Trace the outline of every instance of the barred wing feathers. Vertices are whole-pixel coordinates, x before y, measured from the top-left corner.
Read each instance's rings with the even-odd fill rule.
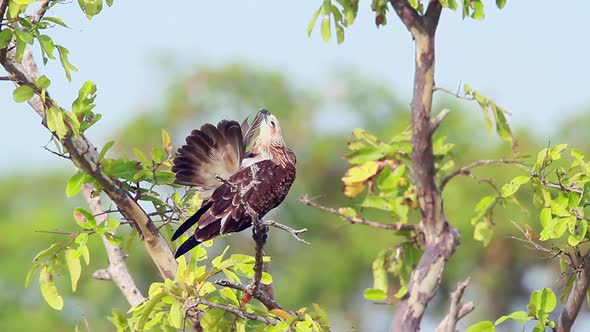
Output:
[[[174,160],[172,170],[176,175],[175,183],[195,187],[203,192],[201,198],[207,198],[220,183],[216,176],[228,178],[237,172],[244,157],[245,149],[241,127],[238,122],[223,120],[216,126],[209,124],[203,125],[200,130],[196,129],[186,138],[186,144],[178,149],[178,155]]]

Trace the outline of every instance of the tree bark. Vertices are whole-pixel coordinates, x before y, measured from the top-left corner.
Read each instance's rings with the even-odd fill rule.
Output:
[[[408,295],[398,304],[390,331],[418,331],[427,305],[438,289],[448,260],[453,254],[459,243],[459,233],[449,224],[444,215],[441,194],[435,182],[435,172],[432,136],[435,127],[431,122],[432,97],[434,86],[435,48],[435,32],[442,9],[438,0],[431,0],[423,17],[404,0],[391,0],[392,6],[415,40],[415,72],[413,96],[411,106],[412,130],[412,154],[413,174],[422,218],[417,228],[417,232],[424,240],[424,253],[417,266],[412,273],[408,286]]]

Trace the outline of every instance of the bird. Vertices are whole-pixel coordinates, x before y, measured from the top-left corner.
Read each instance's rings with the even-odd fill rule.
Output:
[[[172,236],[172,242],[196,224],[195,232],[178,247],[174,257],[178,258],[203,242],[228,233],[239,232],[246,229],[252,225],[252,212],[260,219],[283,202],[296,177],[296,155],[285,143],[278,119],[266,109],[260,109],[250,126],[245,119],[241,124],[234,120],[222,120],[215,126],[208,122],[192,132],[186,139],[186,144],[179,148],[171,169],[175,174],[175,184],[195,187],[200,193],[200,197],[203,201],[201,207],[190,217],[181,224]],[[246,151],[251,142],[251,149]],[[254,137],[257,130],[259,135]]]

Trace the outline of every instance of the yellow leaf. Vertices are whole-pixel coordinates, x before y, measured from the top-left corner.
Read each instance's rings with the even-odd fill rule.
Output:
[[[351,184],[357,182],[361,182],[365,181],[373,176],[377,173],[379,165],[376,161],[370,161],[364,164],[350,168],[346,173],[342,179],[345,184]]]
[[[65,252],[66,263],[70,273],[70,277],[71,281],[72,291],[75,292],[77,287],[77,284],[80,278],[81,272],[81,267],[80,260],[79,256],[75,250],[68,248]]]
[[[271,313],[285,320],[294,317],[286,311],[281,309],[276,309],[278,308],[270,310]]]
[[[307,308],[308,307],[303,307],[297,310],[298,315],[299,314],[302,315],[306,312]]]
[[[351,198],[356,197],[359,193],[363,191],[366,185],[362,182],[356,182],[349,184],[345,185],[344,191],[344,195]]]
[[[59,294],[52,275],[49,271],[46,265],[41,271],[39,280],[40,288],[43,297],[49,305],[53,308],[60,311],[63,307],[63,298]]]

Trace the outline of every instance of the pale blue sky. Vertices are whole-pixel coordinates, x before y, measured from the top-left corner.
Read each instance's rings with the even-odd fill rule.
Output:
[[[122,120],[143,106],[159,103],[171,76],[162,73],[167,69],[156,66],[155,55],[164,53],[190,68],[241,60],[256,66],[285,71],[298,84],[322,87],[332,68],[349,66],[383,81],[409,102],[413,73],[413,46],[408,33],[391,12],[388,26],[375,29],[369,1],[362,1],[358,19],[348,31],[345,44],[324,43],[316,30],[311,39],[306,36],[307,24],[321,1],[175,1],[175,6],[153,1],[137,2],[116,0],[113,8],[107,8],[89,23],[74,2],[61,6],[52,16],[63,16],[71,29],[56,29],[53,40],[70,48],[72,61],[79,69],[69,84],[57,63],[40,68],[52,79],[51,94],[64,106],[70,105],[84,80],[93,80],[99,88],[96,111],[103,114],[103,121],[88,134],[97,144],[109,139],[104,136]],[[569,10],[558,8],[555,1],[510,0],[502,12],[495,8],[494,1],[486,1],[487,18],[483,21],[462,20],[460,13],[444,11],[438,33],[436,84],[455,90],[460,81],[469,84],[513,112],[512,123],[548,129],[565,115],[590,104],[590,96],[587,90],[590,65],[589,23],[586,16],[590,9],[590,1],[580,1]],[[69,166],[40,148],[50,137],[39,125],[40,119],[24,104],[15,104],[11,98],[12,85],[0,81],[0,111],[4,120],[0,122],[0,141],[2,145],[1,169],[64,167]],[[547,140],[555,140],[548,131]]]

